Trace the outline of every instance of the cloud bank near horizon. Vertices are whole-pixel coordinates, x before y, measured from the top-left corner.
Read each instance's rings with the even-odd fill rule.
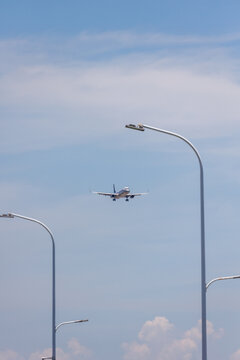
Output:
[[[122,344],[123,356],[123,360],[176,360],[180,358],[184,360],[193,360],[199,358],[201,339],[201,322],[199,321],[197,325],[186,331],[182,334],[177,334],[177,330],[174,324],[169,321],[166,317],[161,316],[157,316],[152,320],[145,321],[138,334],[138,340],[130,342],[126,342]],[[68,341],[67,346],[68,350],[64,350],[60,348],[57,349],[57,355],[59,360],[68,360],[73,359],[90,360],[97,359],[97,355],[89,348],[81,344],[75,337]],[[207,325],[208,337],[218,342],[224,335],[224,329],[215,329],[212,323],[208,321]],[[24,358],[15,351],[9,349],[0,352],[0,360],[23,360]],[[52,349],[46,349],[42,351],[36,351],[28,356],[26,360],[36,360],[44,356],[50,356]],[[240,350],[238,350],[230,356],[229,360],[239,360]]]

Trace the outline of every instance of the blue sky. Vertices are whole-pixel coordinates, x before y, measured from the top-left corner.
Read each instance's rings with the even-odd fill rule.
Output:
[[[53,230],[56,241],[57,297],[57,323],[78,318],[89,318],[89,323],[62,327],[57,334],[58,360],[98,360],[114,358],[118,360],[194,360],[200,357],[200,239],[199,208],[199,171],[196,159],[186,144],[164,135],[149,131],[139,133],[124,129],[126,123],[143,123],[181,133],[195,144],[203,158],[205,178],[207,279],[239,273],[239,196],[240,76],[239,49],[240,39],[239,16],[240,5],[238,1],[120,1],[88,1],[20,1],[2,1],[0,15],[0,112],[0,183],[1,212],[14,212],[41,220]],[[1,321],[0,360],[34,360],[51,354],[51,252],[49,235],[37,225],[19,220],[2,219],[0,263],[1,285],[0,311]],[[214,284],[207,294],[209,358],[224,360],[240,360],[239,329],[239,309],[240,283],[236,280]],[[128,202],[111,200],[92,195],[91,190],[111,192],[113,183],[119,188],[128,185],[133,192],[150,192],[147,196]]]
[[[79,33],[79,31],[101,31],[122,30],[151,31],[160,31],[166,33],[175,35],[180,34],[216,35],[220,33],[239,32],[238,12],[239,10],[239,1],[233,0],[228,4],[223,0],[214,0],[210,3],[205,0],[201,2],[186,0],[180,2],[172,0],[166,2],[153,1],[147,2],[144,0],[135,2],[134,0],[128,1],[124,0],[120,2],[105,0],[100,2],[96,0],[82,1],[72,0],[70,4],[66,1],[58,1],[54,0],[50,3],[44,0],[39,3],[34,3],[31,1],[24,1],[20,3],[17,1],[3,1],[1,3],[1,34],[4,36],[13,36],[49,33],[49,32],[64,35],[73,35]]]

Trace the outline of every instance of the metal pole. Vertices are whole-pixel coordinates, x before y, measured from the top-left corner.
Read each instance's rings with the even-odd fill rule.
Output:
[[[207,333],[206,310],[206,276],[205,253],[205,230],[204,207],[204,178],[202,161],[198,152],[191,142],[182,136],[176,133],[161,129],[142,124],[137,125],[130,124],[125,127],[133,129],[143,131],[144,128],[171,135],[175,137],[179,138],[189,145],[192,149],[196,155],[198,159],[200,168],[200,211],[201,233],[201,306],[202,328],[202,360],[207,360]]]
[[[52,241],[52,355],[51,360],[56,360],[56,334],[55,327],[56,327],[55,323],[56,323],[55,319],[56,307],[56,301],[55,292],[56,294],[55,287],[55,244],[53,235],[49,228],[43,223],[35,219],[17,214],[13,213],[7,213],[9,214],[4,214],[0,217],[13,218],[15,217],[34,222],[41,225],[42,227],[46,229],[50,236]]]

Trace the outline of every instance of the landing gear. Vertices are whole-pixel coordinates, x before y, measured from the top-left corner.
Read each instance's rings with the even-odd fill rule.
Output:
[[[111,200],[116,201],[116,199],[114,198]]]
[[[127,197],[125,201],[129,201],[129,199]]]

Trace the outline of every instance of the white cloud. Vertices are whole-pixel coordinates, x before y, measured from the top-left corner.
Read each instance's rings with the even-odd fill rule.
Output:
[[[38,352],[40,351],[35,352],[30,355],[28,360],[39,360],[43,357],[50,357],[52,354],[52,349],[50,348],[48,349],[46,349],[42,352]],[[57,348],[56,351],[56,358],[59,360],[71,360],[71,354],[65,353],[61,348]]]
[[[120,130],[126,122],[149,122],[157,127],[161,118],[161,124],[171,130],[178,130],[196,136],[214,136],[232,134],[232,127],[239,130],[240,98],[240,86],[236,80],[239,76],[239,65],[232,66],[233,59],[216,55],[212,48],[209,54],[205,49],[205,57],[201,57],[198,49],[193,49],[189,54],[168,53],[168,55],[145,53],[123,56],[116,53],[114,59],[110,58],[106,60],[84,62],[79,54],[74,58],[75,62],[67,58],[56,64],[52,58],[37,55],[39,51],[43,53],[48,49],[47,41],[36,39],[41,44],[40,49],[25,40],[14,41],[2,43],[1,46],[18,54],[16,63],[2,73],[0,89],[1,95],[0,104],[3,110],[0,132],[0,151],[7,152],[49,148],[55,146],[77,144],[95,137],[109,135]],[[76,48],[75,41],[85,42],[94,49],[96,43],[120,40],[125,47],[136,43],[143,44],[162,41],[168,43],[174,40],[170,37],[156,34],[107,33],[94,35],[82,34],[77,38],[63,42],[66,52],[70,48]],[[177,41],[195,42],[187,38],[183,39],[176,37]],[[24,55],[22,49],[28,45],[29,51]],[[223,68],[228,70],[223,72]]]
[[[142,328],[138,335],[139,339],[143,341],[151,342],[152,341],[156,341],[156,339],[165,334],[170,332],[174,327],[169,321],[169,320],[164,317],[155,317],[155,319],[151,321],[150,320],[146,322],[145,323]]]
[[[90,350],[86,347],[80,344],[76,338],[71,338],[73,339],[69,340],[68,345],[69,348],[73,354],[74,355],[80,356],[81,359],[86,359],[91,358],[92,354],[91,350]]]
[[[14,351],[12,350],[3,350],[5,351],[0,351],[0,360],[23,360],[25,359]]]
[[[166,359],[167,360],[178,360],[179,358],[185,360],[191,360],[198,347],[196,342],[195,342],[191,339],[187,338],[183,338],[183,339],[174,341],[168,346],[163,349],[160,353],[160,359],[162,360]]]
[[[139,344],[136,342],[134,342],[129,344],[127,343],[123,343],[122,346],[125,352],[124,356],[124,360],[133,360],[146,359],[150,354],[151,353],[149,348],[147,344]]]
[[[124,352],[123,357],[124,360],[194,360],[199,358],[201,338],[200,333],[200,320],[197,326],[190,329],[183,334],[183,336],[173,336],[174,325],[169,322],[169,320],[163,317],[156,317],[151,321],[146,321],[143,325],[138,335],[140,342],[134,341],[130,343],[126,342],[121,345]],[[65,351],[61,348],[57,348],[57,360],[89,360],[94,358],[92,350],[79,343],[79,341],[75,338],[73,338],[67,342],[69,351]],[[3,351],[0,351],[0,360],[25,360],[21,355],[12,350],[7,350]],[[38,360],[44,357],[51,356],[51,347],[42,351],[37,351],[29,355],[28,360]],[[208,321],[208,336],[216,340],[220,338],[223,334],[223,329],[215,330],[212,323]],[[237,350],[230,358],[230,360],[240,360],[240,350]]]
[[[185,332],[182,337],[179,338],[173,335],[174,325],[169,322],[169,320],[163,317],[155,317],[154,320],[145,322],[140,331],[138,336],[141,342],[123,343],[124,357],[125,360],[132,359],[137,360],[139,359],[150,360],[192,360],[199,356],[199,347],[201,340],[201,322],[199,321],[197,326],[190,329]],[[223,334],[223,329],[215,330],[212,323],[208,321],[208,335],[215,339],[219,339]]]
[[[222,328],[217,329],[219,330],[214,329],[214,328],[213,324],[209,321],[207,321],[207,335],[213,338],[214,339],[218,339],[222,338],[224,334],[224,329]],[[199,328],[201,323],[202,322],[199,322]]]
[[[68,345],[69,351],[65,352],[63,349],[59,348],[56,349],[56,356],[58,360],[74,360],[72,359],[82,360],[91,359],[92,357],[92,351],[86,347],[80,344],[78,340],[75,338],[71,338],[73,339],[69,340]],[[27,360],[19,354],[12,350],[6,350],[4,351],[0,351],[0,360]],[[53,349],[49,348],[42,351],[37,351],[29,355],[28,360],[39,360],[43,357],[50,357],[52,353],[52,350]]]
[[[233,354],[232,355],[230,358],[230,360],[240,360],[240,349],[238,350]]]
[[[190,338],[194,340],[199,341],[201,340],[201,322],[199,319],[198,324],[198,325],[185,332],[185,336],[186,338]],[[221,327],[217,330],[215,330],[213,324],[209,321],[207,319],[207,335],[215,339],[219,339],[224,335],[224,331]]]

